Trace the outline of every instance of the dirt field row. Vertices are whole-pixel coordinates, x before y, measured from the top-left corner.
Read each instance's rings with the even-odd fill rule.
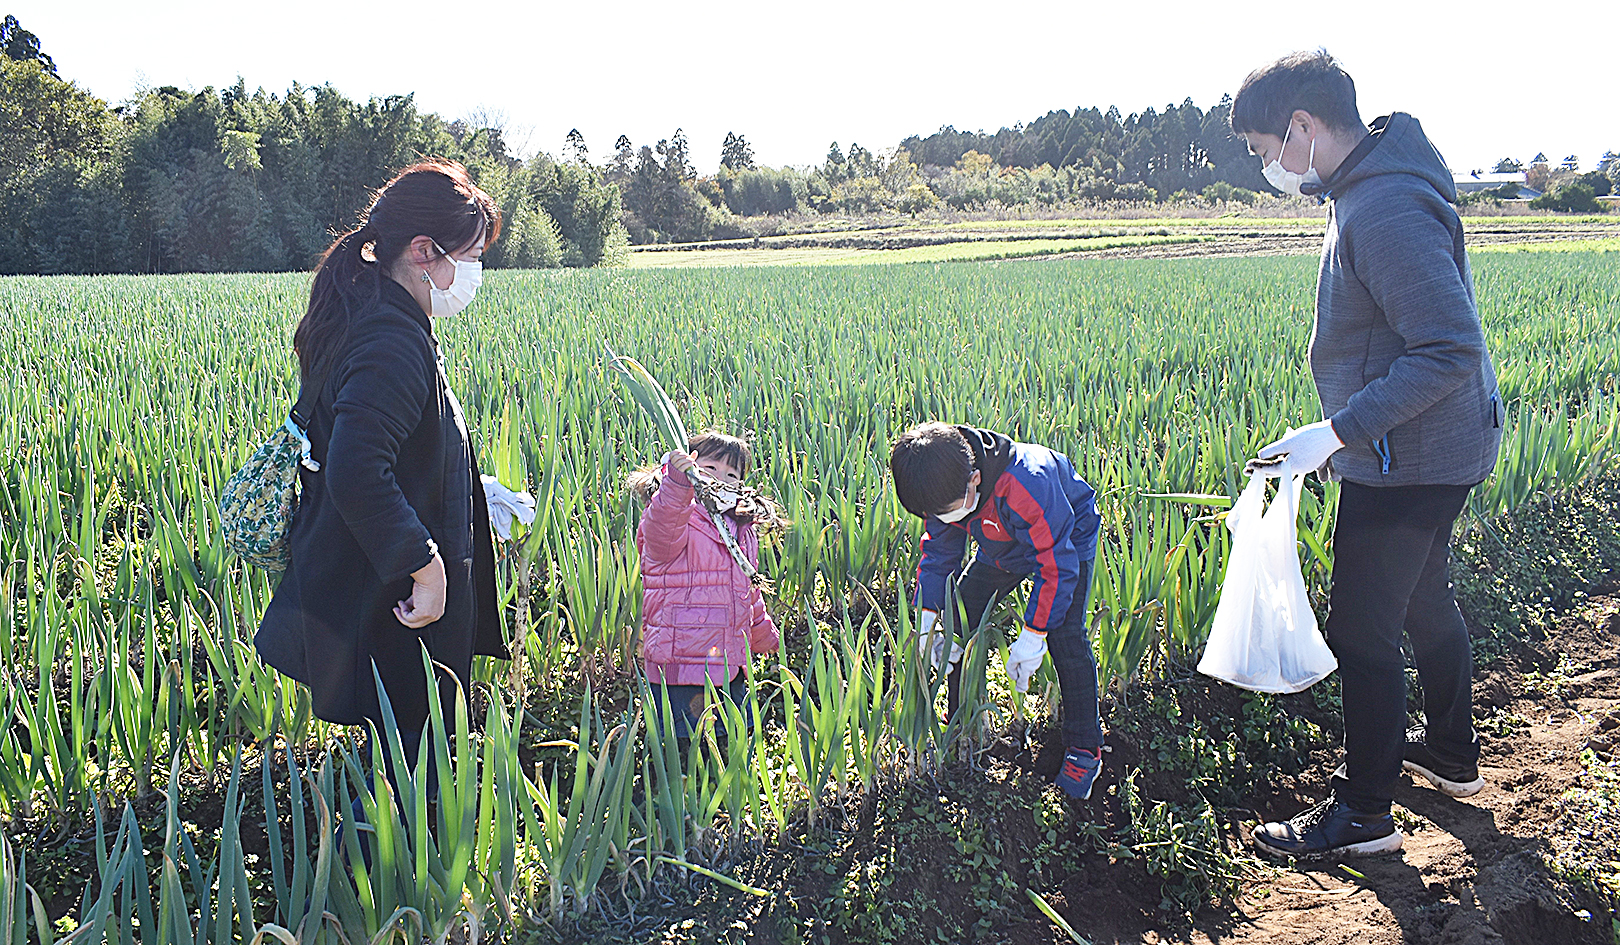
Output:
[[[1165,237],[1165,241],[1142,245],[1101,244],[1097,247],[1026,258],[1195,258],[1278,255],[1315,255],[1320,249],[1324,224],[1322,219],[1212,219],[1021,221],[1016,226],[1003,222],[920,224],[789,234],[688,244],[639,246],[632,251],[633,265],[752,265],[846,263],[857,253],[866,262],[909,262],[923,248],[934,248],[929,260],[952,258],[950,248],[962,246],[961,259],[997,255],[987,250],[1000,246],[1008,256],[1027,255],[1019,247],[1037,247],[1037,241],[1082,240],[1115,237]],[[1468,244],[1477,247],[1601,241],[1611,247],[1620,237],[1620,216],[1613,219],[1539,216],[1463,218]]]
[[[1407,834],[1402,853],[1351,862],[1359,878],[1340,866],[1309,868],[1254,885],[1239,904],[1240,914],[1231,928],[1198,932],[1192,942],[1357,945],[1410,942],[1450,945],[1609,942],[1607,916],[1584,917],[1543,863],[1559,844],[1588,842],[1564,813],[1566,793],[1582,780],[1582,751],[1602,750],[1620,718],[1620,599],[1609,598],[1566,620],[1545,650],[1560,654],[1572,673],[1552,680],[1494,667],[1475,682],[1476,704],[1520,722],[1511,734],[1485,737],[1481,768],[1489,786],[1475,797],[1458,801],[1423,786],[1405,785],[1397,796],[1397,820]]]
[[[1277,228],[1256,228],[1233,233],[1218,233],[1213,240],[1152,246],[1123,247],[1098,251],[1066,254],[1058,258],[1202,258],[1228,256],[1316,255],[1322,246],[1321,229]],[[1576,241],[1590,241],[1620,238],[1620,222],[1574,226],[1565,225],[1523,226],[1471,226],[1464,220],[1466,242],[1472,247]]]

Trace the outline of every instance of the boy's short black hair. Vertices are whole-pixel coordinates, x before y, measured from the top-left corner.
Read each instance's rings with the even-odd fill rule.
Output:
[[[911,427],[897,438],[891,449],[890,466],[897,496],[905,509],[912,514],[921,517],[937,513],[962,500],[973,471],[974,457],[967,440],[956,426],[937,421],[931,421]]]
[[[1235,134],[1261,133],[1284,137],[1295,109],[1304,110],[1335,130],[1353,131],[1364,127],[1357,106],[1354,82],[1339,62],[1324,49],[1292,53],[1250,73],[1242,84],[1231,107],[1230,124]]]

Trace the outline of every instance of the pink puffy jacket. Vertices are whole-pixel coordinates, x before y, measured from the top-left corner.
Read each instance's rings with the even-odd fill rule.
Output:
[[[647,677],[651,683],[702,684],[706,676],[719,686],[728,683],[748,662],[750,653],[772,653],[779,646],[779,636],[758,588],[752,586],[725,546],[710,516],[695,500],[692,486],[666,466],[661,482],[641,520],[637,538],[644,589],[642,651]],[[758,539],[751,524],[740,524],[735,539],[750,563],[757,563]]]

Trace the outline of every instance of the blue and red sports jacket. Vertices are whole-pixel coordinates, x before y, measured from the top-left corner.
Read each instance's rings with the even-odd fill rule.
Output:
[[[1085,589],[1079,587],[1079,564],[1095,558],[1100,522],[1093,489],[1079,476],[1067,456],[1040,445],[1017,443],[995,432],[960,426],[975,454],[975,467],[982,474],[976,510],[958,523],[945,523],[932,515],[926,516],[918,575],[917,603],[924,609],[942,610],[946,603],[946,579],[961,567],[970,534],[977,544],[977,558],[1010,573],[1034,575],[1024,623],[1042,633],[1062,624],[1077,593],[1083,601]]]

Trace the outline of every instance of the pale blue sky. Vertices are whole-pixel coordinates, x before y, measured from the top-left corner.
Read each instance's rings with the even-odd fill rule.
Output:
[[[725,133],[742,132],[764,164],[819,164],[831,140],[878,150],[946,123],[976,131],[1034,119],[1050,109],[1116,105],[1125,113],[1191,98],[1207,109],[1254,67],[1291,50],[1326,45],[1356,78],[1364,118],[1400,109],[1415,114],[1457,171],[1489,165],[1505,154],[1528,160],[1539,149],[1556,161],[1574,152],[1589,169],[1605,149],[1620,151],[1620,82],[1612,68],[1616,5],[1582,0],[1553,7],[1487,2],[1463,6],[1383,1],[1109,4],[1009,2],[943,3],[826,2],[785,4],[347,2],[250,4],[84,0],[14,0],[8,7],[55,58],[62,74],[108,100],[119,101],[141,85],[227,86],[240,74],[252,86],[282,92],[292,82],[331,83],[352,99],[413,91],[420,107],[452,118],[481,113],[503,116],[515,145],[558,153],[569,128],[580,128],[596,160],[605,158],[619,133],[649,144],[683,126],[701,172],[714,169]]]

